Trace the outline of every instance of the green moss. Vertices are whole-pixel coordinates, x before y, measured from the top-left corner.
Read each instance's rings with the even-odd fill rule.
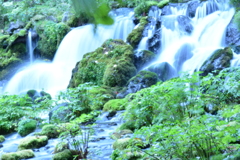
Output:
[[[69,26],[63,23],[57,23],[50,21],[41,21],[37,23],[36,22],[37,33],[38,33],[40,37],[37,48],[38,48],[40,52],[42,57],[45,58],[52,59],[54,56],[57,49],[60,44],[60,43],[64,37],[70,30]]]
[[[126,106],[127,100],[125,99],[113,99],[111,100],[106,103],[105,104],[103,108],[104,111],[115,111],[124,110],[125,108],[125,104]]]
[[[74,70],[74,73],[70,82],[69,87],[73,88],[81,84],[88,82],[92,82],[98,85],[104,85],[112,87],[125,85],[128,80],[133,76],[134,76],[136,72],[136,68],[133,64],[133,48],[125,43],[121,40],[106,40],[104,44],[93,52],[85,54],[83,58],[76,66]]]
[[[48,139],[48,137],[46,136],[29,136],[31,137],[27,137],[21,140],[18,147],[19,150],[30,149],[39,148],[44,146],[47,145]]]
[[[147,14],[150,7],[153,6],[157,6],[158,4],[158,2],[154,1],[143,1],[137,5],[134,9],[135,15],[139,16],[144,15],[146,15]]]
[[[18,132],[21,136],[25,136],[32,132],[36,129],[37,122],[36,120],[28,119],[23,119],[25,120],[21,120],[18,124]]]
[[[9,153],[6,153],[2,155],[1,159],[4,160],[18,160],[32,158],[34,157],[34,152],[31,150],[23,150],[21,151]]]
[[[159,8],[163,8],[164,6],[168,5],[169,1],[170,0],[164,0],[160,1],[157,5]]]
[[[37,135],[44,135],[48,137],[49,138],[58,138],[59,134],[61,133],[61,129],[55,125],[50,124],[48,125],[43,126],[42,130],[39,134],[38,132]]]
[[[140,25],[136,28],[128,35],[127,40],[134,48],[136,48],[142,38],[142,35],[146,24],[148,23],[147,18],[148,17],[142,17],[140,20]]]
[[[63,151],[70,148],[69,147],[69,146],[67,142],[59,142],[56,146],[54,150],[54,153],[58,153]]]
[[[21,29],[17,34],[19,35],[17,36],[25,36],[27,33],[25,29]]]
[[[0,143],[1,143],[5,141],[5,137],[2,135],[0,135]]]
[[[202,76],[206,76],[209,73],[215,71],[214,74],[218,74],[220,70],[224,69],[225,68],[230,67],[230,62],[233,57],[233,55],[232,51],[230,47],[227,47],[223,49],[216,50],[210,58],[204,62],[205,63],[201,66],[200,71],[203,71]]]
[[[64,151],[58,153],[53,156],[53,160],[73,160],[73,156],[71,151],[69,149],[65,149]]]
[[[239,11],[235,13],[234,18],[234,22],[238,27],[239,32],[240,30],[240,11]],[[240,9],[240,6],[239,7]]]
[[[123,138],[125,139],[120,139],[116,140],[113,144],[113,149],[115,150],[116,149],[121,150],[126,149],[129,144],[130,144],[130,140],[132,139],[129,138]]]
[[[156,84],[158,80],[158,75],[156,73],[148,71],[142,70],[144,71],[141,71],[135,76],[130,79],[129,82],[132,82],[136,84],[137,83],[141,82],[145,84],[145,86],[150,87],[152,85]]]

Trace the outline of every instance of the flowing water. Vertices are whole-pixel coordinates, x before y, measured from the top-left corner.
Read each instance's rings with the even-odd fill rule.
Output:
[[[161,12],[161,10],[154,10],[150,11],[151,15],[156,19],[160,19],[161,23],[161,29],[154,32],[160,32],[161,38],[161,44],[159,48],[157,53],[159,56],[156,61],[155,61],[148,67],[153,68],[161,64],[166,64],[171,67],[171,72],[169,78],[172,76],[177,76],[178,72],[186,71],[191,73],[197,70],[199,70],[203,63],[213,54],[215,50],[225,47],[225,43],[224,42],[226,33],[226,29],[232,18],[236,10],[228,6],[228,2],[222,1],[210,0],[202,3],[197,7],[194,18],[189,17],[188,8],[188,3],[176,6],[170,6],[168,9],[168,14],[160,17],[156,12]],[[151,28],[148,30],[156,30]],[[148,46],[147,44],[144,46]]]
[[[37,90],[39,91],[43,90],[53,96],[59,91],[66,89],[69,83],[71,76],[72,70],[75,66],[77,62],[81,60],[83,55],[88,52],[94,51],[97,47],[101,46],[104,41],[111,38],[114,39],[121,39],[126,40],[127,36],[132,30],[134,27],[133,20],[132,22],[133,13],[131,9],[120,9],[116,11],[111,13],[115,20],[114,24],[110,26],[99,25],[95,33],[93,31],[95,26],[91,25],[88,25],[76,28],[72,30],[65,36],[60,45],[58,49],[54,58],[53,62],[39,62],[35,61],[30,65],[23,68],[18,73],[14,75],[7,85],[4,91],[10,94],[18,94],[23,93],[31,89]]]
[[[34,50],[32,38],[32,32],[31,28],[28,32],[27,43],[27,47],[30,61],[31,65],[33,62],[34,56],[33,52]]]

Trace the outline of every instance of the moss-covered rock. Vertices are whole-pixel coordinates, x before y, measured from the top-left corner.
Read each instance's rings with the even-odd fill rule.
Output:
[[[71,151],[69,149],[65,149],[65,150],[54,155],[52,159],[55,160],[72,160],[73,159],[73,155]]]
[[[88,53],[84,55],[83,59],[78,63],[73,71],[73,74],[70,82],[69,87],[74,88],[83,83],[88,82],[92,82],[98,85],[104,85],[112,87],[125,85],[130,78],[136,74],[136,69],[133,63],[133,48],[121,40],[111,40],[111,39],[104,42],[104,44],[93,52]]]
[[[32,132],[36,129],[37,123],[37,121],[32,119],[23,119],[25,120],[21,120],[18,124],[18,132],[21,136],[25,136]]]
[[[204,63],[200,69],[200,71],[203,71],[202,76],[206,76],[209,73],[215,71],[214,74],[218,74],[219,72],[220,71],[225,68],[230,67],[230,62],[233,57],[233,55],[232,51],[230,47],[227,47],[223,49],[216,50],[210,58],[206,61]]]
[[[31,150],[22,150],[22,151],[7,153],[3,154],[1,158],[1,160],[20,160],[24,159],[33,158],[35,156],[33,151]]]
[[[103,108],[104,111],[115,111],[124,110],[127,103],[127,99],[114,99],[110,100],[106,103],[105,104]]]
[[[2,135],[0,135],[0,143],[5,141],[5,137]]]
[[[140,90],[144,88],[150,87],[152,85],[156,84],[158,80],[158,75],[156,73],[148,71],[140,71],[137,75],[131,78],[128,82],[127,87],[124,88],[117,96],[117,98],[123,98],[127,95],[131,93],[135,93]]]
[[[69,146],[67,142],[59,142],[54,149],[54,153],[58,153],[63,151],[70,148],[69,147]]]
[[[21,140],[18,147],[19,150],[31,149],[43,147],[43,146],[47,145],[48,139],[48,137],[46,136],[29,136],[31,137],[27,137]]]
[[[69,26],[68,26],[64,23],[57,23],[50,21],[43,21],[36,23],[37,33],[38,33],[40,37],[37,48],[40,51],[41,57],[51,59],[53,58],[57,49],[60,44],[60,43],[64,37],[70,30]]]
[[[122,158],[122,155],[126,155],[125,156],[124,158],[128,160],[142,160],[143,158],[143,153],[138,151],[135,151],[130,148],[129,149],[119,150],[114,150],[111,156],[111,159],[113,160],[117,160]]]
[[[42,131],[38,133],[35,134],[38,135],[43,135],[48,137],[49,138],[58,138],[59,134],[61,133],[61,129],[57,126],[52,124],[47,125],[43,126]]]
[[[132,131],[128,129],[124,129],[124,130],[117,131],[112,133],[110,137],[113,139],[115,139],[115,140],[119,139],[128,134],[133,134],[133,132]]]
[[[135,14],[136,16],[147,15],[148,11],[151,6],[157,6],[158,4],[158,2],[156,1],[142,1],[141,3],[137,4],[137,5],[134,9]]]
[[[163,8],[164,6],[168,5],[169,1],[170,0],[164,0],[160,1],[157,5],[159,8]]]
[[[143,17],[140,19],[140,23],[139,26],[132,31],[128,36],[127,38],[127,42],[128,42],[135,48],[136,48],[142,38],[142,36],[144,29],[146,25],[147,23],[148,25],[147,17]]]
[[[114,149],[122,150],[127,148],[127,147],[130,143],[131,138],[123,138],[125,139],[120,139],[116,140],[113,144],[113,149],[116,150]]]

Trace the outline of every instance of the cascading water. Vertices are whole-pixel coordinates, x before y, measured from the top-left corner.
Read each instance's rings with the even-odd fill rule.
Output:
[[[53,96],[59,91],[66,89],[69,83],[71,76],[71,71],[75,66],[76,62],[80,61],[85,53],[90,52],[101,46],[104,41],[111,38],[114,39],[121,39],[126,40],[127,36],[132,30],[134,26],[132,19],[133,13],[131,9],[120,9],[116,11],[111,13],[115,19],[115,23],[111,26],[98,25],[97,29],[95,33],[93,31],[95,26],[91,25],[88,25],[76,28],[69,32],[65,37],[61,43],[58,49],[54,59],[52,63],[44,62],[35,62],[21,71],[16,74],[9,82],[6,87],[4,91],[10,94],[18,94],[26,91],[30,89],[38,90],[39,91],[43,90],[49,93]]]
[[[188,9],[188,3],[183,4],[179,6],[170,6],[167,15],[163,15],[159,18],[159,14],[156,14],[155,19],[160,19],[161,29],[156,31],[155,34],[160,31],[161,39],[161,44],[157,54],[159,55],[157,60],[147,67],[150,70],[156,71],[156,67],[160,67],[157,69],[162,69],[162,72],[167,72],[169,69],[168,78],[162,78],[165,80],[172,77],[177,75],[180,71],[187,71],[191,73],[197,70],[199,70],[203,63],[213,54],[215,50],[225,47],[224,39],[225,41],[226,30],[227,26],[230,22],[236,10],[228,6],[228,2],[218,2],[215,0],[209,0],[209,1],[200,3],[196,9],[195,14],[192,18],[189,16]],[[155,14],[150,14],[153,16]]]
[[[28,32],[27,43],[28,52],[30,60],[30,63],[32,63],[34,58],[33,51],[34,49],[32,41],[32,32],[31,28]]]

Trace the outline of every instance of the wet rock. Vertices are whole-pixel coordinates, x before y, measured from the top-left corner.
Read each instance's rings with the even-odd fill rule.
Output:
[[[31,150],[23,150],[21,151],[9,153],[6,153],[2,155],[1,159],[4,160],[17,160],[24,159],[33,158],[35,156],[33,151]]]
[[[48,125],[43,126],[42,131],[38,133],[34,134],[37,135],[42,135],[46,136],[50,139],[51,138],[58,138],[59,135],[61,131],[61,129],[59,129],[59,127],[55,125],[50,124]]]
[[[31,137],[27,137],[21,140],[18,147],[19,150],[30,149],[39,148],[44,146],[47,145],[48,139],[48,137],[46,136],[29,136]]]
[[[15,21],[17,22],[10,22],[9,28],[7,30],[8,33],[11,34],[13,33],[13,31],[24,27],[24,23],[19,21]]]
[[[140,22],[139,26],[132,31],[128,36],[127,38],[127,42],[128,42],[134,47],[132,48],[136,48],[139,43],[141,40],[143,36],[143,32],[146,25],[148,24],[147,17],[142,17],[140,21]]]
[[[232,20],[227,27],[226,34],[226,36],[225,41],[226,45],[230,45],[239,46],[240,44],[240,32],[237,27],[235,23],[234,24]],[[240,47],[239,48],[240,50]]]
[[[104,104],[103,111],[108,111],[112,112],[122,110],[126,109],[125,108],[125,106],[127,102],[125,99],[113,99],[111,100],[110,100],[106,103]]]
[[[25,136],[32,132],[36,129],[37,123],[37,121],[32,119],[23,119],[25,120],[21,120],[18,124],[18,132],[21,136]]]
[[[169,5],[168,5],[162,8],[162,14],[160,15],[168,15],[172,14],[171,10]]]
[[[140,71],[137,75],[130,79],[127,85],[127,88],[126,88],[120,92],[117,96],[117,98],[123,98],[127,95],[131,93],[135,93],[140,90],[144,88],[150,87],[152,85],[156,84],[158,80],[158,77],[156,73],[148,71]]]
[[[112,119],[117,113],[116,111],[110,111],[112,112],[108,112],[110,113],[106,116],[108,120]]]
[[[4,147],[2,146],[4,145],[0,144],[0,148]]]
[[[187,15],[192,18],[196,16],[195,15],[197,9],[200,4],[200,1],[196,0],[192,1],[191,0],[188,4],[187,11]]]
[[[104,42],[104,44],[93,52],[85,54],[83,58],[77,66],[76,65],[77,70],[72,76],[69,87],[73,88],[78,86],[80,84],[88,82],[92,82],[98,85],[105,85],[111,87],[122,86],[126,85],[127,81],[136,74],[136,68],[133,63],[133,50],[132,46],[128,45],[121,40],[111,40],[111,39]]]
[[[0,135],[0,143],[5,141],[5,137],[2,135]]]
[[[39,102],[47,98],[48,99],[52,99],[50,94],[43,91],[37,92],[39,91],[33,90],[28,90],[26,94],[34,101],[37,100],[37,102]]]
[[[63,103],[61,104],[60,104],[53,108],[49,113],[49,121],[52,122],[56,121],[63,122],[68,122],[69,120],[67,116],[68,115],[73,112],[72,111],[72,110],[68,108],[68,103]]]
[[[203,65],[201,66],[200,71],[204,71],[203,72],[201,75],[201,76],[205,76],[209,73],[215,71],[214,73],[215,75],[219,73],[218,72],[225,68],[230,67],[230,62],[233,57],[233,55],[232,51],[230,47],[226,47],[226,48],[215,51],[213,55],[206,61],[205,61]]]
[[[157,74],[159,79],[162,81],[165,81],[176,76],[177,76],[177,74],[175,70],[170,64],[166,62],[163,62],[159,64],[155,64],[151,66],[148,68],[146,69],[149,71],[153,72]]]
[[[179,26],[180,29],[190,34],[193,30],[193,27],[191,23],[191,19],[189,17],[182,15],[181,15],[177,17],[177,19]]]
[[[140,51],[135,51],[134,54],[134,64],[138,70],[142,69],[143,67],[147,65],[151,62],[156,58],[156,56],[153,52],[146,50],[142,50]]]
[[[52,160],[73,160],[73,153],[70,151],[72,150],[66,149],[63,151],[58,153],[53,156]]]
[[[158,50],[160,49],[161,45],[161,28],[160,28],[154,33],[153,37],[151,37],[148,41],[148,46],[150,51],[156,54],[158,54]]]

